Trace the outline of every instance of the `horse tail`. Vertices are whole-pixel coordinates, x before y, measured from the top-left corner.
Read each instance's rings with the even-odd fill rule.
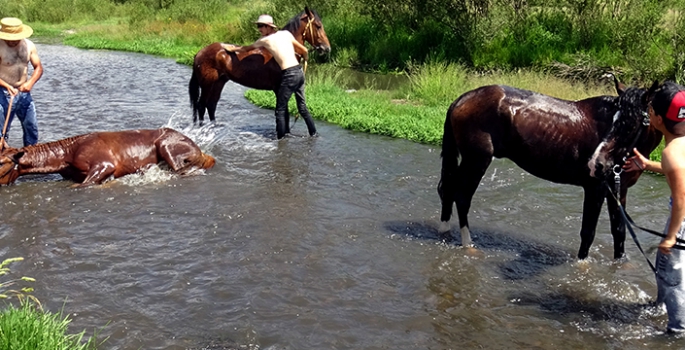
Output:
[[[442,157],[442,162],[441,177],[438,186],[438,193],[441,199],[442,205],[441,222],[448,222],[452,215],[453,208],[456,198],[455,192],[457,187],[457,178],[459,151],[455,138],[451,120],[452,113],[457,104],[456,101],[450,107],[447,112],[444,128],[441,157]]]
[[[199,70],[198,72],[199,66],[193,65],[193,69],[191,78],[188,87],[190,102],[191,107],[193,111],[193,121],[196,122],[199,109],[200,88],[199,79]]]

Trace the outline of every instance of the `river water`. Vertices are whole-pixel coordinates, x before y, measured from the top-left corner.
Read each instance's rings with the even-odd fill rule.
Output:
[[[224,90],[217,114],[218,124],[192,129],[187,90],[190,68],[166,59],[127,53],[80,50],[62,45],[37,45],[46,72],[34,89],[42,142],[94,131],[170,126],[185,133],[217,159],[217,165],[203,175],[179,178],[160,167],[97,187],[74,189],[57,175],[24,177],[13,186],[0,188],[0,258],[23,256],[26,261],[12,265],[13,273],[37,278],[35,294],[48,310],[70,314],[72,332],[98,330],[104,349],[640,349],[650,347],[681,348],[682,339],[664,334],[666,314],[647,305],[656,298],[656,281],[633,242],[627,242],[628,261],[615,263],[607,215],[603,213],[589,260],[577,262],[582,195],[580,188],[557,185],[534,178],[507,160],[494,160],[475,197],[470,218],[477,251],[436,240],[440,205],[435,189],[440,171],[440,151],[434,147],[354,132],[318,121],[320,138],[297,137],[276,142],[273,112],[256,108],[243,99],[244,88],[229,82]],[[667,186],[661,177],[644,176],[630,192],[628,211],[638,223],[660,230],[666,217]],[[641,242],[652,259],[659,239],[640,233]],[[21,143],[20,123],[16,120],[9,144]],[[301,120],[293,128],[294,134],[306,135],[306,127]]]

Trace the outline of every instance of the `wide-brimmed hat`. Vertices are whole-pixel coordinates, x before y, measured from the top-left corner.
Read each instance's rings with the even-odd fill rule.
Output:
[[[24,39],[29,37],[33,34],[33,29],[29,26],[22,23],[20,19],[12,17],[7,17],[0,20],[0,39],[5,40],[9,40],[11,41]]]
[[[255,23],[258,24],[264,24],[269,26],[273,28],[277,28],[277,27],[273,22],[273,20],[272,16],[264,14],[262,15],[260,15],[258,19]]]

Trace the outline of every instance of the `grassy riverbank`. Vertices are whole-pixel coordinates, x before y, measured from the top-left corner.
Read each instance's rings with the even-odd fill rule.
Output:
[[[402,138],[417,142],[436,145],[440,143],[445,113],[450,103],[465,91],[487,84],[504,84],[572,100],[603,94],[615,94],[612,82],[596,78],[601,68],[595,64],[573,68],[563,64],[559,65],[567,68],[563,74],[550,74],[549,65],[540,65],[541,61],[529,60],[528,67],[513,69],[508,60],[512,57],[512,45],[502,42],[501,52],[493,51],[495,41],[490,42],[491,60],[486,65],[456,63],[438,50],[418,61],[406,59],[399,74],[407,74],[409,83],[392,91],[378,91],[371,86],[352,92],[346,92],[343,74],[338,73],[336,65],[351,65],[355,60],[377,69],[385,64],[353,58],[355,43],[363,39],[369,47],[394,45],[371,31],[381,29],[368,21],[378,13],[351,16],[371,9],[352,0],[353,8],[344,10],[337,1],[323,3],[316,2],[333,47],[331,63],[317,63],[317,75],[307,76],[307,92],[308,104],[314,117],[354,130]],[[238,0],[225,1],[211,0],[197,3],[189,0],[164,0],[158,1],[136,0],[75,0],[74,10],[64,9],[57,0],[51,0],[41,6],[55,8],[49,16],[31,9],[40,5],[34,0],[24,0],[24,7],[13,10],[14,3],[8,3],[1,13],[18,12],[17,16],[36,17],[39,21],[29,22],[36,30],[36,37],[51,38],[76,47],[139,52],[173,58],[182,64],[190,64],[193,56],[200,48],[214,41],[249,43],[258,37],[252,21],[260,13],[273,13],[277,23],[284,23],[304,4],[287,4],[279,0],[249,2]],[[245,96],[258,106],[273,108],[276,100],[271,92],[249,90]],[[570,21],[574,19],[550,8],[548,12],[532,12],[525,14],[531,19],[549,15],[559,21]],[[406,44],[397,36],[396,49],[387,51],[388,56]],[[651,6],[648,19],[664,15]],[[401,23],[394,23],[399,36],[407,34]],[[681,24],[679,12],[666,23]],[[593,18],[598,23],[613,23],[611,18]],[[502,56],[510,57],[498,64],[491,59]],[[492,12],[489,13],[507,19],[508,13]],[[674,64],[670,61],[661,70],[666,71]],[[578,48],[602,44],[594,41]],[[429,29],[422,27],[413,31],[420,33]],[[614,57],[610,61],[619,63],[638,60],[619,61]],[[484,53],[475,54],[482,63]],[[478,68],[489,67],[486,74]],[[445,43],[436,43],[437,47],[444,47]],[[630,12],[631,17],[640,13]],[[376,40],[369,46],[369,39]],[[663,52],[672,53],[672,48]]]

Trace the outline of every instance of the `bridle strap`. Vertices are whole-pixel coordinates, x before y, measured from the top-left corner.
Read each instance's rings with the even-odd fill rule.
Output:
[[[18,165],[19,165],[17,161],[13,159],[11,159],[13,163],[15,163],[13,167],[11,167],[4,173],[0,175],[0,178],[3,178],[9,174],[13,171],[17,171],[18,169]]]
[[[308,18],[307,25],[306,23],[303,35],[303,41],[307,41],[305,40],[307,32],[308,28],[312,45],[314,46],[313,41],[314,43],[314,38],[313,29],[314,31],[312,24],[314,20],[314,18]]]

